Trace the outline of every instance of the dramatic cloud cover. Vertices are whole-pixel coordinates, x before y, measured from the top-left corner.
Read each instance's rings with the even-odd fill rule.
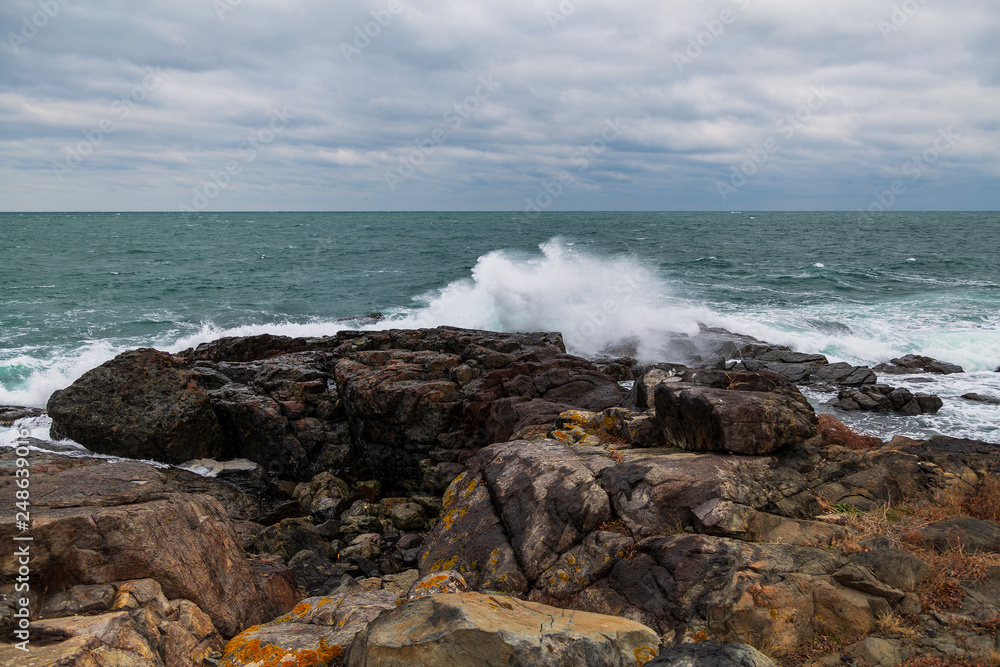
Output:
[[[1000,205],[1000,17],[995,0],[683,0],[512,0],[504,3],[457,0],[145,0],[6,0],[0,9],[0,210],[174,210],[645,209],[997,209]]]

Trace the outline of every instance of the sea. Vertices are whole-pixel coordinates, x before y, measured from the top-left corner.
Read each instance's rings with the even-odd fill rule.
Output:
[[[325,336],[347,328],[419,328],[446,325],[503,331],[559,331],[571,353],[593,358],[628,347],[645,362],[674,361],[663,341],[679,334],[695,335],[701,325],[726,329],[839,361],[872,365],[912,352],[964,366],[966,373],[946,376],[884,376],[881,381],[942,396],[946,405],[937,415],[914,417],[868,414],[837,414],[852,427],[884,437],[948,435],[1000,443],[1000,406],[963,400],[967,392],[1000,399],[1000,395],[1000,212],[726,212],[452,212],[12,213],[0,214],[0,405],[44,406],[51,393],[124,350],[147,346],[174,352],[224,336],[270,333],[292,336]],[[47,439],[49,422],[44,416],[15,425]],[[817,410],[826,411],[833,394],[805,390]],[[12,445],[17,432],[0,427],[0,444]],[[378,312],[383,321],[351,319]]]

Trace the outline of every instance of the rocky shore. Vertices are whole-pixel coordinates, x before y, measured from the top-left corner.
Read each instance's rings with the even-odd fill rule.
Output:
[[[8,643],[0,645],[0,665],[130,665],[258,667],[273,665],[909,665],[1000,665],[1000,445],[940,436],[923,441],[861,437],[826,414],[819,417],[796,386],[811,385],[837,392],[832,409],[934,413],[942,399],[879,383],[879,375],[962,372],[960,368],[923,357],[902,358],[875,369],[835,363],[720,330],[704,329],[698,339],[677,341],[685,362],[641,367],[628,357],[587,360],[566,353],[559,333],[504,334],[443,327],[429,330],[351,331],[324,338],[249,337],[223,339],[174,355],[150,349],[129,351],[91,371],[48,401],[53,439],[69,438],[112,460],[51,453],[58,443],[30,442],[30,454],[0,449],[0,488],[13,499],[23,467],[30,472],[31,528],[24,532],[11,514],[0,520],[0,542],[30,535],[30,591],[16,588],[20,564],[12,546],[0,554],[0,617]],[[19,612],[30,607],[30,652],[18,650]],[[6,424],[39,413],[0,407]]]

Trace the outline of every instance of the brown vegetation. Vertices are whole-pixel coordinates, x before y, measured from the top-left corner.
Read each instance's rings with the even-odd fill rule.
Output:
[[[858,433],[829,414],[820,414],[818,417],[823,446],[842,446],[854,450],[864,450],[880,447],[884,444],[882,440],[874,436]]]

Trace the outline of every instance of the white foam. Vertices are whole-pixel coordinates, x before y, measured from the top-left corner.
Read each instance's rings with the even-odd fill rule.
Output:
[[[421,297],[426,305],[401,316],[378,323],[374,328],[416,328],[446,325],[504,331],[557,331],[562,332],[568,351],[590,357],[623,339],[636,338],[640,341],[640,354],[652,354],[656,334],[666,332],[695,334],[698,330],[698,322],[711,318],[709,309],[675,299],[670,288],[652,267],[631,256],[603,257],[591,254],[556,239],[540,245],[541,256],[497,250],[479,258],[470,278],[453,282],[434,293]]]

